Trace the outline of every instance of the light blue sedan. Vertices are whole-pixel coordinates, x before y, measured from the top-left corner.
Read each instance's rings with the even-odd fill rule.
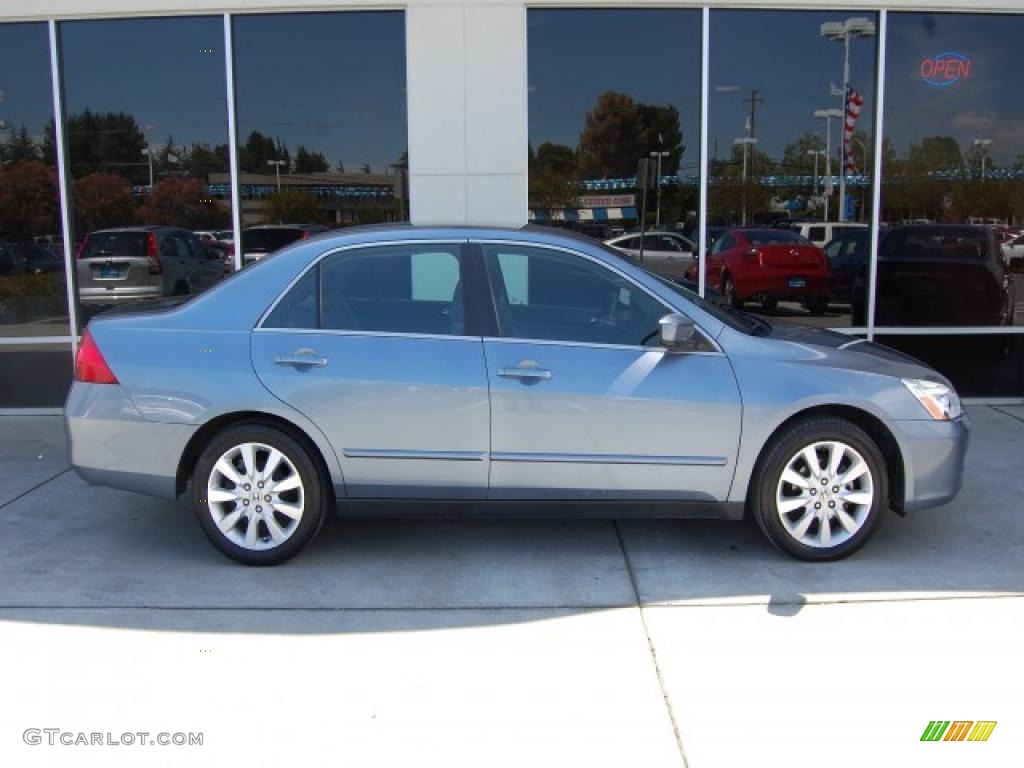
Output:
[[[333,232],[286,248],[182,305],[97,316],[82,337],[65,416],[74,468],[86,481],[168,498],[191,493],[200,525],[215,546],[239,562],[256,565],[281,563],[309,544],[330,514],[462,514],[479,510],[563,514],[753,518],[777,547],[801,559],[828,560],[851,554],[870,538],[888,508],[902,514],[949,502],[960,487],[969,426],[951,384],[933,369],[883,346],[825,331],[767,322],[713,305],[680,286],[650,274],[600,243],[547,229],[423,228],[398,226]]]

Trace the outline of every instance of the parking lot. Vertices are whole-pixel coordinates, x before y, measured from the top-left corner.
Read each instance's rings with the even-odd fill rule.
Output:
[[[67,466],[62,423],[56,416],[0,418],[0,648],[4,649],[4,695],[0,704],[0,764],[9,765],[382,765],[508,766],[1017,765],[1024,750],[1024,670],[1019,645],[1024,633],[1024,406],[969,407],[973,430],[964,489],[954,504],[901,519],[891,515],[867,549],[845,561],[819,565],[793,562],[770,547],[753,525],[713,522],[536,520],[337,521],[298,559],[274,569],[245,569],[208,546],[188,506],[85,485]],[[56,728],[71,732],[203,732],[203,746],[68,747],[24,744],[27,728]],[[986,743],[921,743],[922,730],[934,719],[997,720],[998,725]]]

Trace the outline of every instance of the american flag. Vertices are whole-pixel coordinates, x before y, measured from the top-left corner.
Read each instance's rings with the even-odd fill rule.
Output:
[[[847,89],[845,108],[844,140],[845,169],[847,173],[856,173],[854,158],[854,152],[852,140],[856,123],[863,104],[863,99],[859,93],[851,87]]]

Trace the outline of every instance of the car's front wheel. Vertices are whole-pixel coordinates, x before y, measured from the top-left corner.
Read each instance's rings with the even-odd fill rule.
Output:
[[[200,525],[214,546],[234,560],[247,565],[274,565],[293,557],[316,536],[325,518],[329,490],[309,452],[300,443],[284,432],[262,424],[246,424],[227,428],[211,441],[197,461],[193,478],[195,509]]]
[[[835,418],[814,418],[795,424],[779,435],[759,464],[753,480],[751,502],[753,515],[769,540],[781,549],[800,559],[815,561],[834,560],[851,554],[865,544],[877,527],[887,502],[887,490],[884,458],[872,438],[851,422]]]

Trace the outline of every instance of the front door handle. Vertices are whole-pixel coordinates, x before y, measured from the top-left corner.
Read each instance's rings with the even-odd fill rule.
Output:
[[[505,378],[511,378],[523,380],[549,380],[553,377],[551,371],[534,366],[526,366],[522,364],[516,367],[502,368],[498,370],[498,376]]]
[[[306,348],[298,349],[293,355],[278,356],[274,358],[274,363],[280,365],[289,365],[295,367],[313,367],[322,368],[327,366],[328,362],[326,357],[317,356],[315,350]]]

